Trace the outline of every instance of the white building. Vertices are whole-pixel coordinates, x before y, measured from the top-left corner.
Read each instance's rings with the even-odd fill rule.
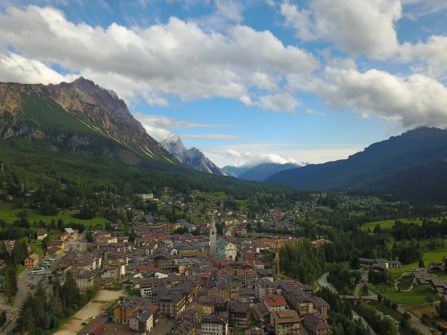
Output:
[[[203,317],[202,315],[201,330],[201,334],[204,335],[228,335],[229,333],[229,329],[228,320],[227,318],[223,316],[211,315],[204,315]]]

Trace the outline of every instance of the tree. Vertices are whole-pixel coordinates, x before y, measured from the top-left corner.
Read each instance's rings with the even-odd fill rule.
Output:
[[[62,297],[65,304],[68,308],[74,308],[79,305],[81,296],[72,273],[68,272],[66,276],[65,282],[61,289]]]
[[[22,307],[17,324],[18,329],[22,331],[27,332],[31,334],[34,334],[35,330],[35,317],[33,311],[33,298],[29,293]]]
[[[443,297],[442,296],[440,303],[438,307],[437,307],[440,318],[444,318],[443,319],[447,318],[447,302],[445,298]]]
[[[425,266],[423,258],[421,257],[419,260],[418,264],[419,268],[425,268]]]
[[[23,263],[25,259],[28,255],[28,245],[26,241],[27,240],[22,239],[17,241],[16,242],[12,253],[13,259],[13,261],[15,265],[23,264]]]
[[[5,271],[5,277],[4,292],[5,294],[8,298],[10,300],[16,295],[17,291],[17,279],[16,266],[13,264],[9,265],[8,265]]]

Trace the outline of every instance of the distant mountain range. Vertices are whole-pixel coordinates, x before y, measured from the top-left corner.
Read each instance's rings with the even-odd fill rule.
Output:
[[[174,156],[182,163],[196,170],[216,175],[221,176],[225,175],[225,173],[203,154],[199,149],[195,148],[186,149],[180,137],[172,134],[162,141],[160,143],[164,149],[165,149]]]
[[[280,172],[268,178],[267,182],[293,187],[297,189],[318,190],[345,190],[395,195],[400,197],[447,202],[447,130],[424,127],[409,131],[403,134],[369,146],[363,151],[353,155],[346,159],[323,164],[309,165],[303,167]]]
[[[226,166],[222,169],[226,174],[237,178],[245,180],[258,181],[264,181],[273,175],[282,171],[293,169],[298,167],[298,164],[288,163],[284,164],[270,163],[265,163],[254,166],[239,166],[241,167]]]

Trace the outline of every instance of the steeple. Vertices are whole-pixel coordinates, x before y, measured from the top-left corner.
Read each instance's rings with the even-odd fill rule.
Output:
[[[210,256],[214,256],[216,252],[216,236],[217,232],[214,218],[213,216],[211,217],[209,238],[210,250]]]

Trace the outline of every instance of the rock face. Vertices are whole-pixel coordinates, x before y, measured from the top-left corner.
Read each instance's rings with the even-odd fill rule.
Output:
[[[196,170],[220,176],[225,175],[220,168],[219,168],[200,151],[196,148],[186,149],[183,143],[179,137],[175,135],[170,135],[164,140],[159,143],[164,147],[164,148],[178,159],[182,163]]]
[[[17,137],[38,138],[46,137],[59,143],[66,143],[68,151],[88,150],[89,145],[98,148],[104,138],[114,141],[120,145],[119,155],[126,151],[128,157],[130,151],[136,155],[159,160],[177,163],[176,159],[160,146],[152,137],[148,135],[143,127],[130,113],[125,103],[114,92],[103,89],[91,81],[81,77],[73,82],[47,86],[39,84],[29,85],[10,83],[0,83],[0,137],[4,139]],[[103,150],[102,154],[110,154],[110,145],[107,145],[107,150]]]

